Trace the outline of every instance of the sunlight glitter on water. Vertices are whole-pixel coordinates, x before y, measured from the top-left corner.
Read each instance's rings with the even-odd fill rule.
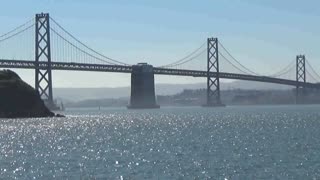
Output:
[[[319,166],[320,148],[319,136],[320,120],[319,106],[306,106],[302,107],[290,106],[281,106],[275,107],[267,106],[265,107],[232,107],[217,109],[210,109],[194,107],[190,108],[163,108],[158,110],[129,111],[122,109],[106,109],[102,111],[76,110],[67,111],[68,118],[13,119],[2,119],[0,127],[0,145],[1,149],[0,162],[0,179],[50,179],[54,177],[58,179],[100,179],[189,179],[257,179],[268,179],[276,178],[293,179],[318,178],[320,174]]]

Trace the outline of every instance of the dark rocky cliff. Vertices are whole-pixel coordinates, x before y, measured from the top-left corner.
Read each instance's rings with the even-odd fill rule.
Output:
[[[0,70],[0,118],[12,118],[43,117],[52,117],[56,115],[50,111],[45,105],[41,99],[37,91],[32,87],[23,81],[15,72],[8,70]]]

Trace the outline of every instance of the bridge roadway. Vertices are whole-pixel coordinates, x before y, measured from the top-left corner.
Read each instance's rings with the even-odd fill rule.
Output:
[[[93,64],[75,63],[55,62],[51,62],[51,66],[52,70],[59,70],[82,71],[110,72],[127,73],[131,73],[132,69],[132,66],[114,65]],[[231,79],[253,81],[271,83],[286,85],[293,86],[297,86],[297,85],[308,88],[320,88],[320,84],[298,82],[291,80],[262,76],[258,76],[241,74],[222,72],[219,73],[220,78],[227,79]],[[47,68],[48,64],[47,62],[41,62],[37,65],[35,61],[25,60],[12,60],[0,59],[0,68],[11,68],[30,69],[34,69],[38,68],[43,69]],[[182,69],[174,69],[162,68],[154,67],[154,74],[167,75],[183,76],[200,77],[207,77],[207,71],[192,70]],[[210,76],[215,77],[218,75],[214,72],[210,72]]]

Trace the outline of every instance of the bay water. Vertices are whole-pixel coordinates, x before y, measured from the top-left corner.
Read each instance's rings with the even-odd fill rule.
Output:
[[[132,179],[320,179],[320,105],[306,105],[304,106],[234,106],[223,108],[180,107],[165,107],[153,110],[128,110],[124,108],[104,109],[70,109],[65,111],[67,118],[5,119],[0,119],[0,179],[117,179],[121,180]]]

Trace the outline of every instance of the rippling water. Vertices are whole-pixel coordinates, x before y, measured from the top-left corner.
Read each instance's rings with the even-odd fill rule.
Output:
[[[128,110],[124,109],[84,110],[70,110],[65,112],[69,118],[19,119],[0,119],[0,179],[100,179],[265,179],[320,179],[320,106],[268,106],[248,107],[231,107],[214,109],[197,107],[187,108],[165,108],[154,110]]]

